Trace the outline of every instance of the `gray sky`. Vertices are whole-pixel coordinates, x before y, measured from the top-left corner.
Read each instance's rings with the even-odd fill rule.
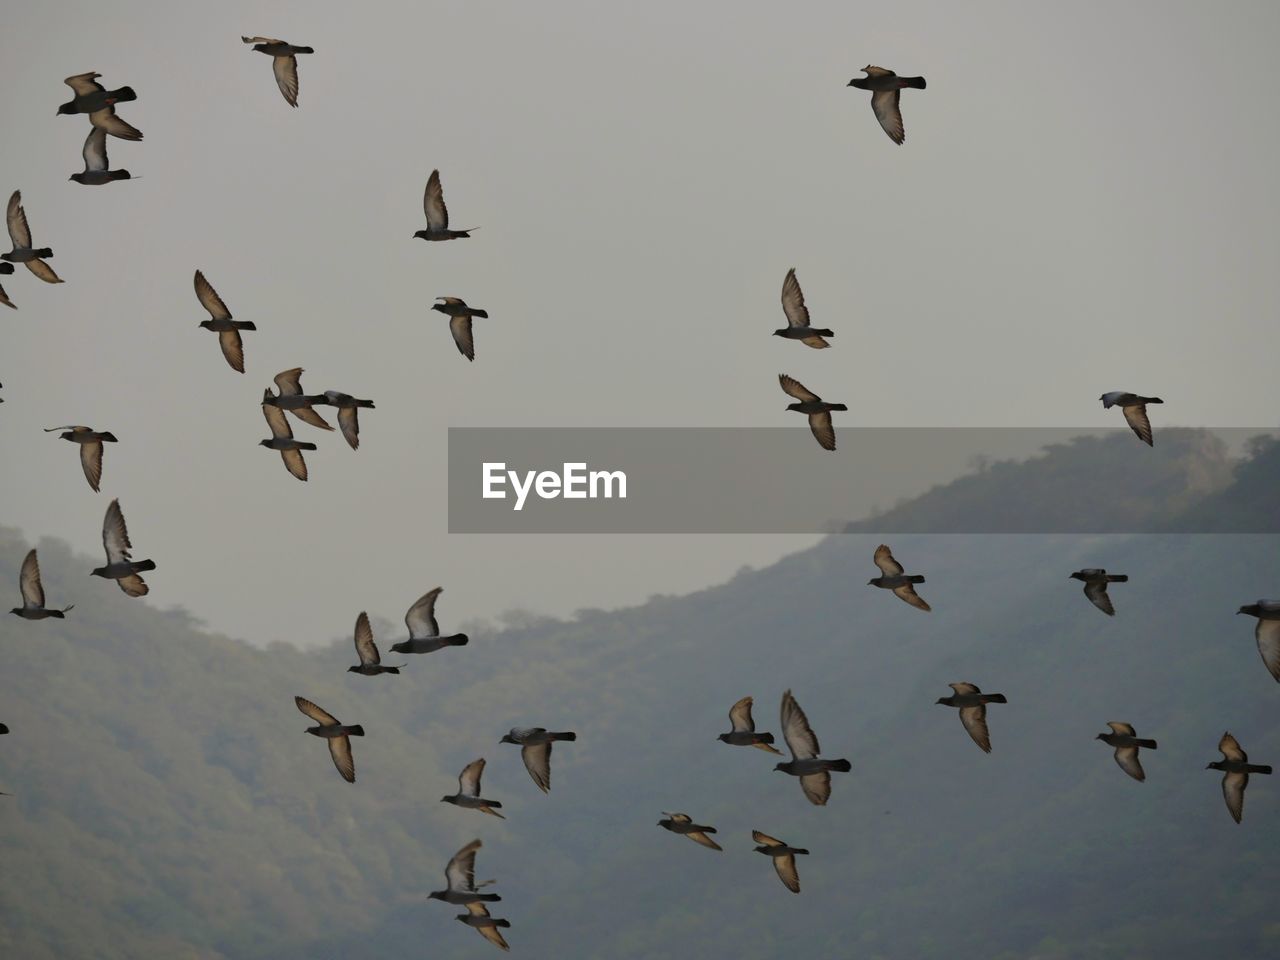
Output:
[[[1126,3],[733,4],[460,3],[378,5],[222,3],[210,6],[118,3],[20,5],[7,12],[0,40],[6,144],[2,193],[21,188],[37,245],[52,245],[63,286],[43,285],[24,270],[2,281],[20,310],[0,316],[0,478],[6,523],[96,550],[106,502],[119,495],[139,555],[157,560],[149,603],[183,605],[218,629],[255,641],[309,642],[347,632],[359,609],[396,619],[425,588],[443,583],[442,625],[518,606],[556,613],[698,588],[813,540],[805,537],[447,537],[444,448],[447,426],[784,425],[796,422],[775,382],[781,371],[849,404],[849,425],[1116,426],[1095,398],[1113,388],[1161,395],[1162,424],[1267,426],[1280,399],[1275,367],[1274,170],[1280,124],[1270,99],[1280,80],[1272,48],[1280,17],[1275,4]],[[276,372],[299,364],[308,390],[341,389],[378,402],[362,422],[361,451],[299,425],[298,436],[321,443],[304,486],[256,442],[267,434],[257,401]],[[95,188],[72,184],[88,122],[53,114],[70,95],[61,78],[92,69],[140,94],[120,111],[147,139],[108,142],[112,163],[142,179]],[[844,86],[868,62],[927,77],[929,89],[903,93],[907,144],[896,148],[877,127],[864,94]],[[243,378],[225,366],[191,286],[200,267],[239,319],[253,320]],[[816,322],[836,329],[834,349],[818,352],[775,340],[782,276],[794,265]],[[280,36],[318,51],[300,59],[300,109],[291,111],[276,91],[268,59],[240,44],[240,33]],[[39,429],[66,422],[114,430],[100,495],[88,491],[73,448]],[[454,223],[480,227],[472,240],[430,246],[416,240],[424,181],[438,166]],[[492,314],[476,324],[476,364],[460,358],[430,300],[457,294]]]

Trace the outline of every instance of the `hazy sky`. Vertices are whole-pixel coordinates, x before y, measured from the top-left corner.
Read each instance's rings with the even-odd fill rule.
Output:
[[[796,425],[775,379],[781,371],[849,404],[848,425],[1116,426],[1095,398],[1113,388],[1162,395],[1161,424],[1267,426],[1280,399],[1273,344],[1280,252],[1274,222],[1278,6],[1270,4],[1113,3],[880,4],[482,3],[422,4],[25,4],[7,11],[0,39],[6,143],[2,194],[21,188],[37,245],[52,245],[63,286],[45,286],[24,270],[1,281],[20,309],[0,316],[1,522],[96,550],[106,503],[119,495],[139,556],[157,560],[149,603],[183,605],[218,629],[255,641],[311,642],[347,632],[361,608],[396,620],[423,590],[443,584],[442,625],[518,606],[557,613],[697,588],[812,540],[804,537],[450,537],[446,533],[447,426]],[[321,444],[301,485],[257,441],[268,434],[257,401],[277,371],[302,365],[307,390],[342,389],[378,403],[362,420],[361,451],[299,424],[299,437]],[[88,122],[53,113],[70,95],[61,78],[90,69],[140,95],[119,112],[147,134],[143,143],[108,140],[111,162],[141,179],[96,188],[72,184]],[[928,89],[903,94],[907,144],[896,148],[876,125],[865,93],[844,86],[868,62],[928,78]],[[226,367],[191,287],[200,267],[239,320],[253,320],[243,377]],[[815,322],[835,328],[834,349],[818,352],[775,339],[782,277],[796,266]],[[239,43],[241,33],[276,36],[317,49],[300,60],[300,109],[284,104],[265,58]],[[87,489],[74,448],[39,429],[67,422],[114,430],[100,495]],[[455,225],[480,227],[471,240],[428,245],[418,241],[423,184],[438,166]],[[492,315],[476,323],[476,363],[460,358],[431,300],[457,294]]]

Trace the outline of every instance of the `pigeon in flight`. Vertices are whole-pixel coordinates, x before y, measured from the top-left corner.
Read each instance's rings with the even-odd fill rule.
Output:
[[[450,316],[449,326],[452,336],[460,353],[470,361],[474,361],[474,348],[472,326],[472,317],[489,318],[486,310],[469,307],[461,298],[451,297],[437,297],[442,303],[433,304],[432,309]]]
[[[1115,748],[1114,759],[1121,769],[1134,779],[1141,782],[1145,780],[1145,773],[1139,759],[1139,748],[1156,749],[1158,744],[1155,740],[1138,738],[1132,725],[1124,722],[1108,722],[1107,726],[1113,731],[1108,734],[1098,734],[1095,738]]]
[[[1127,422],[1136,435],[1149,446],[1153,446],[1153,435],[1146,408],[1147,404],[1162,404],[1163,400],[1156,397],[1144,397],[1131,393],[1120,391],[1104,393],[1100,398],[1105,410],[1115,406],[1120,406]]]
[[[872,91],[871,105],[877,119],[888,136],[898,145],[905,141],[905,131],[899,105],[900,93],[903,88],[926,89],[926,82],[924,77],[899,77],[893,71],[878,66],[868,65],[862,69],[866,77],[852,79],[847,86]]]
[[[1115,610],[1107,592],[1107,584],[1112,583],[1122,583],[1128,581],[1128,576],[1109,574],[1104,569],[1094,568],[1086,568],[1070,574],[1070,578],[1084,582],[1084,594],[1094,606],[1109,616],[1115,616]]]
[[[496,902],[501,900],[501,896],[497,894],[479,892],[483,887],[491,885],[494,881],[490,880],[477,883],[475,879],[475,863],[476,851],[481,848],[482,842],[476,838],[458,851],[449,861],[445,869],[446,889],[442,891],[433,891],[428,894],[428,899],[437,899],[455,905],[464,905],[476,902]]]
[[[757,733],[752,715],[753,697],[747,696],[737,701],[730,709],[729,716],[732,728],[730,732],[719,735],[718,740],[731,745],[752,746],[769,753],[782,756],[782,752],[770,745],[774,743],[774,735],[770,733]]]
[[[500,918],[492,918],[484,904],[479,902],[472,901],[465,904],[469,913],[455,916],[457,919],[475,929],[487,940],[505,951],[510,949],[508,944],[498,928],[512,926],[508,920]]]
[[[689,816],[683,813],[663,813],[667,819],[660,820],[657,824],[671,832],[684,835],[695,842],[703,846],[720,852],[723,848],[707,835],[717,832],[715,827],[695,824]]]
[[[273,57],[273,72],[279,89],[287,103],[292,107],[297,107],[299,84],[298,79],[296,54],[311,54],[315,51],[310,46],[296,46],[281,40],[263,37],[250,37],[242,36],[242,43],[253,44],[253,50]]]
[[[45,607],[45,595],[41,580],[36,549],[31,549],[22,563],[20,574],[20,588],[23,606],[11,609],[11,613],[28,620],[41,620],[47,618],[64,619],[64,613],[73,609],[74,603],[61,609],[53,609]]]
[[[308,727],[305,732],[327,740],[332,759],[337,770],[348,783],[355,783],[355,771],[350,736],[365,736],[363,725],[343,725],[336,718],[312,702],[300,696],[295,696],[295,704],[302,713],[316,722],[318,726]]]
[[[81,173],[73,173],[68,179],[84,185],[99,185],[118,180],[131,179],[131,175],[127,169],[110,170],[106,147],[106,132],[101,128],[95,127],[90,130],[83,147],[82,154],[86,169]]]
[[[60,438],[80,445],[80,458],[84,474],[91,489],[99,493],[102,470],[103,442],[118,442],[116,437],[110,432],[98,432],[87,426],[79,425],[65,425],[60,427],[46,428],[44,432],[67,431],[60,434]]]
[[[260,445],[279,451],[285,466],[290,473],[299,480],[306,481],[308,476],[306,464],[301,451],[318,449],[314,443],[295,440],[283,410],[267,401],[275,399],[267,388],[264,392],[262,410],[273,436],[269,439],[260,441]]]
[[[360,661],[360,665],[348,667],[348,671],[367,676],[373,676],[381,674],[400,674],[400,667],[390,666],[382,666],[380,655],[376,646],[367,613],[362,611],[355,622],[354,635],[355,648]]]
[[[826,805],[831,792],[830,771],[847,772],[851,771],[851,764],[847,759],[827,760],[819,758],[820,750],[819,743],[807,720],[806,716],[788,689],[783,695],[781,703],[781,723],[784,739],[792,756],[792,761],[777,763],[773,769],[799,778],[803,793],[813,805]]]
[[[115,103],[136,100],[136,95],[130,86],[107,92],[95,79],[100,76],[96,71],[65,78],[64,83],[72,88],[75,95],[74,99],[59,107],[57,114],[87,113],[92,126],[120,139],[139,141],[144,138],[141,132],[115,114]]]
[[[429,177],[424,194],[424,208],[427,225],[426,229],[415,232],[413,237],[431,241],[442,241],[460,238],[469,238],[472,227],[464,230],[449,230],[449,213],[443,197],[443,193],[438,170],[433,170]]]
[[[299,367],[283,371],[273,378],[278,390],[277,395],[264,399],[264,403],[289,411],[301,421],[317,428],[332,431],[333,427],[317,412],[311,407],[315,404],[326,405],[330,402],[325,394],[307,395],[303,393],[300,381],[304,369]]]
[[[358,399],[348,394],[330,390],[324,392],[327,404],[338,408],[338,423],[340,429],[352,450],[358,449],[359,443],[358,408],[374,408],[374,401]]]
[[[809,855],[809,850],[801,848],[795,848],[758,830],[753,830],[752,835],[753,839],[758,845],[754,848],[756,852],[771,856],[776,871],[780,879],[787,889],[797,894],[801,891],[795,858],[796,855]]]
[[[795,274],[795,269],[791,268],[786,275],[782,290],[781,300],[784,313],[788,321],[788,327],[773,331],[773,335],[788,339],[799,340],[811,348],[820,349],[831,346],[824,338],[834,335],[832,330],[815,328],[811,326],[809,311],[806,307],[803,294]]]
[[[937,704],[959,708],[961,722],[975,743],[986,753],[992,752],[986,717],[986,703],[1008,703],[1004,694],[983,694],[976,685],[966,682],[948,684],[955,692],[951,696],[938,699]]]
[[[231,368],[237,372],[244,373],[243,345],[240,330],[256,331],[256,324],[251,321],[234,321],[228,308],[200,270],[196,270],[194,277],[195,292],[201,304],[211,314],[211,319],[199,322],[199,327],[218,333],[220,346],[224,357]]]
[[[503,807],[500,802],[481,798],[481,778],[486,762],[482,757],[465,766],[459,776],[459,788],[457,794],[442,796],[441,801],[468,809],[474,809],[501,819],[506,818],[495,809]]]
[[[785,393],[800,402],[787,405],[786,410],[807,414],[811,431],[821,447],[832,452],[837,449],[830,411],[845,411],[849,408],[844,404],[826,402],[803,386],[800,382],[785,374],[779,374],[780,386]]]
[[[1268,765],[1249,764],[1247,755],[1238,742],[1230,733],[1225,732],[1217,747],[1224,757],[1223,761],[1215,761],[1208,764],[1206,769],[1215,769],[1223,772],[1222,788],[1225,802],[1230,813],[1237,824],[1241,822],[1243,813],[1244,793],[1248,784],[1249,774],[1258,774],[1271,775],[1272,767]]]
[[[0,259],[16,263],[24,263],[34,275],[48,283],[64,283],[45,260],[54,256],[51,248],[33,248],[31,233],[22,203],[20,191],[14,191],[7,205],[6,222],[13,248],[9,253],[0,254]]]
[[[913,585],[925,582],[924,575],[906,575],[903,567],[893,556],[889,547],[882,543],[877,548],[873,557],[874,564],[881,570],[882,575],[868,581],[868,585],[890,590],[899,598],[910,605],[924,611],[931,611],[931,606],[916,593]]]
[[[549,792],[550,784],[550,759],[553,741],[576,741],[576,732],[549,732],[543,727],[534,728],[513,728],[508,734],[503,736],[500,743],[520,744],[522,760],[533,781],[545,793]]]
[[[1280,601],[1260,599],[1256,603],[1240,607],[1236,614],[1246,614],[1259,618],[1254,632],[1259,652],[1266,667],[1276,681],[1280,683]]]
[[[116,580],[121,590],[129,597],[141,597],[149,593],[149,588],[139,574],[157,568],[153,560],[132,561],[131,556],[132,547],[118,499],[113,499],[109,505],[104,518],[103,541],[107,559],[106,566],[91,570],[91,575]]]
[[[13,309],[17,309],[16,305],[10,299],[1,285],[0,288],[0,303]],[[12,274],[14,271],[13,263],[5,262],[0,262],[0,275]]]
[[[434,613],[435,601],[444,588],[436,587],[419,598],[408,610],[405,617],[405,623],[410,635],[409,640],[392,644],[391,651],[403,654],[421,654],[430,653],[448,646],[462,646],[469,642],[468,636],[462,633],[446,636],[440,636],[438,623]]]

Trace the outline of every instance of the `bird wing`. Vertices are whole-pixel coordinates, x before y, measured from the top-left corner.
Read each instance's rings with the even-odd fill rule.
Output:
[[[32,247],[32,237],[21,199],[20,191],[14,191],[7,205],[6,218],[7,228],[12,242],[15,249],[26,249]]]
[[[899,107],[900,95],[900,89],[893,89],[873,92],[871,100],[872,109],[885,132],[896,144],[902,144],[905,139],[905,131]]]
[[[359,443],[358,409],[354,407],[344,407],[339,409],[338,416],[338,423],[343,436],[353,450],[358,449]]]
[[[807,327],[811,325],[809,312],[806,306],[801,288],[796,277],[794,267],[786,275],[782,289],[781,302],[790,327]]]
[[[1248,782],[1248,773],[1228,773],[1223,776],[1222,785],[1223,794],[1228,810],[1236,823],[1240,823],[1243,815],[1244,792]]]
[[[1270,620],[1258,619],[1255,631],[1255,636],[1259,652],[1264,663],[1274,679],[1280,682],[1280,620]]]
[[[108,134],[125,140],[138,141],[144,137],[141,131],[129,124],[117,115],[113,106],[109,105],[99,110],[90,113],[89,120],[93,126],[100,128]]]
[[[327,739],[330,754],[336,768],[345,780],[350,783],[355,782],[355,770],[350,738],[346,735]]]
[[[144,596],[149,592],[149,588],[140,575],[133,573],[116,581],[121,590],[128,596],[134,598]]]
[[[300,696],[295,696],[295,705],[305,715],[321,725],[328,726],[339,725],[338,719],[327,712],[314,703]]]
[[[836,443],[831,414],[829,410],[808,414],[808,422],[812,433],[819,444],[824,450],[835,451]]]
[[[885,576],[900,576],[904,574],[904,568],[893,556],[889,547],[882,543],[876,550],[873,556],[873,561]]]
[[[673,822],[683,824],[692,822],[692,818],[686,814],[675,812],[664,812],[664,815],[670,818]]]
[[[118,499],[113,499],[108,507],[104,518],[103,541],[109,566],[129,561],[132,547]]]
[[[45,282],[50,283],[63,283],[51,266],[43,259],[36,258],[25,262],[30,272]]]
[[[1115,610],[1107,592],[1106,582],[1086,582],[1083,592],[1093,605],[1109,616],[1114,616]]]
[[[1136,780],[1145,782],[1145,773],[1139,759],[1139,752],[1137,746],[1117,747],[1114,754],[1115,762],[1129,775]]]
[[[237,372],[244,373],[243,341],[239,331],[233,328],[218,332],[219,344],[223,355],[230,367]]]
[[[719,851],[723,849],[720,845],[713,840],[705,833],[701,831],[696,831],[685,834],[688,838],[705,847]]]
[[[106,132],[98,127],[92,127],[82,149],[82,155],[85,165],[85,172],[107,171],[109,164],[106,149]]]
[[[544,793],[549,792],[551,772],[549,764],[552,746],[551,740],[541,743],[523,745],[521,753],[523,761],[532,779]]]
[[[753,830],[752,837],[756,843],[767,846],[782,846],[786,844],[782,841],[757,830]]]
[[[278,407],[263,402],[262,409],[265,418],[273,437],[277,439],[291,439],[293,435],[284,411]]]
[[[824,337],[816,334],[804,338],[800,341],[809,347],[817,349],[827,348],[831,345]]]
[[[448,889],[466,892],[472,892],[476,890],[475,881],[475,859],[477,850],[483,845],[479,839],[475,839],[462,848],[451,858],[446,867],[445,874]]]
[[[1107,722],[1107,725],[1114,733],[1129,736],[1136,736],[1136,732],[1132,725],[1124,722]]]
[[[451,316],[449,323],[451,333],[459,351],[470,361],[474,361],[474,347],[471,316]]]
[[[408,610],[405,617],[405,623],[412,639],[419,639],[438,636],[440,631],[434,613],[434,607],[437,598],[442,591],[442,587],[436,587],[426,593],[415,602]]]
[[[819,755],[820,749],[818,741],[808,722],[805,714],[792,695],[789,689],[783,695],[781,706],[781,723],[785,741],[792,754],[794,759],[811,759]]]
[[[948,685],[958,694],[975,694],[980,692],[980,689],[974,684],[966,682],[949,683]]]
[[[11,300],[5,292],[2,286],[0,286],[0,303],[13,309],[17,309],[16,305]]]
[[[480,796],[481,778],[486,762],[482,757],[465,766],[459,775],[459,790],[461,794],[478,798]]]
[[[1152,431],[1144,403],[1138,405],[1126,406],[1122,408],[1125,419],[1136,435],[1146,444],[1153,447],[1153,438]]]
[[[926,611],[931,611],[931,607],[924,599],[919,596],[915,590],[914,585],[908,582],[896,587],[892,591],[894,594],[905,602],[919,609]]]
[[[794,853],[790,853],[772,858],[776,872],[783,884],[792,892],[797,894],[801,891]]]
[[[733,732],[754,732],[755,728],[752,713],[753,697],[747,695],[735,703],[728,712]]]
[[[1247,762],[1247,755],[1238,742],[1229,732],[1225,732],[1218,745],[1219,751],[1229,760],[1240,762]]]
[[[825,806],[831,794],[831,780],[830,773],[824,770],[817,773],[806,775],[799,778],[801,786],[806,797],[813,805]]]
[[[300,450],[295,448],[281,451],[282,460],[289,473],[299,480],[304,481],[308,480],[308,474],[305,460]]]
[[[45,595],[42,585],[36,549],[32,549],[25,557],[21,567],[20,576],[20,588],[24,607],[35,608],[43,608],[45,604]]]
[[[196,270],[194,277],[194,288],[200,303],[211,315],[215,319],[231,319],[232,315],[222,300],[200,270]]]
[[[354,631],[354,640],[355,648],[362,665],[380,665],[380,656],[375,643],[368,617],[366,612],[361,612],[356,621]]]
[[[299,87],[296,57],[292,54],[273,56],[273,71],[279,89],[287,103],[293,107],[297,107],[297,103]]]
[[[105,88],[94,79],[101,75],[96,72],[88,72],[66,78],[63,82],[74,90],[77,96],[84,96],[96,92],[103,92]]]
[[[284,43],[284,41],[274,38],[260,37],[262,36],[248,37],[242,35],[242,42],[246,44],[255,44],[259,43],[268,44],[277,44]]]
[[[786,374],[779,374],[780,386],[785,393],[798,400],[804,402],[820,401],[820,397],[810,391],[798,381]]]
[[[80,459],[85,476],[93,492],[99,492],[102,471],[103,443],[97,440],[86,443],[80,444]]]
[[[505,951],[509,951],[510,947],[496,924],[486,924],[473,926],[482,937]],[[473,916],[489,918],[490,914],[483,903],[476,902],[466,905]]]
[[[449,220],[448,210],[443,198],[443,194],[438,170],[433,170],[427,182],[424,197],[424,210],[429,230],[438,231],[447,229]]]
[[[868,65],[862,71],[869,76],[896,76],[895,72],[889,69],[873,65]]]
[[[327,421],[324,417],[311,407],[292,408],[289,412],[303,422],[317,428],[332,431],[334,428]]]
[[[304,368],[298,367],[279,372],[273,379],[280,395],[301,395],[303,392],[300,381],[301,374],[304,372]]]
[[[990,737],[986,720],[986,705],[979,705],[963,707],[959,710],[961,722],[975,743],[987,754],[991,751]]]

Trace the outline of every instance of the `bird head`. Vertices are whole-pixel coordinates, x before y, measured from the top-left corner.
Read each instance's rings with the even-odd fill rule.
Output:
[[[413,238],[418,238],[427,239],[427,230],[421,230],[413,233]]]
[[[945,705],[950,706],[950,703],[948,702],[948,698],[940,698],[935,701],[935,705]]]
[[[438,303],[432,305],[431,309],[437,311],[441,312],[445,312],[445,309],[443,305]]]
[[[212,329],[213,324],[213,320],[203,320],[198,325],[199,327],[208,329]]]
[[[1095,739],[1100,740],[1105,740],[1106,736],[1105,734],[1099,734],[1095,736]]]
[[[107,575],[106,570],[107,570],[106,566],[101,568],[97,568],[91,571],[91,575],[95,576],[106,577]]]
[[[1215,761],[1210,763],[1206,766],[1206,770],[1207,769],[1223,770],[1223,765],[1221,761]]]
[[[456,796],[452,795],[446,795],[441,798],[441,802],[445,802],[452,803],[456,804],[457,800]]]
[[[802,405],[798,402],[789,404],[786,408],[789,411],[794,411],[801,412]]]
[[[360,667],[356,666],[352,666],[348,668],[348,672],[353,672],[357,673],[360,672]]]
[[[506,734],[501,738],[500,743],[511,743],[513,744],[518,742],[509,734]]]
[[[75,110],[75,102],[73,100],[59,106],[56,112],[56,115],[74,114]]]
[[[1082,573],[1078,572],[1074,572],[1069,575],[1069,579],[1074,579],[1083,581],[1085,578]]]
[[[722,742],[728,742],[729,734],[721,734],[716,738]]]
[[[1258,611],[1258,605],[1255,604],[1241,606],[1237,611],[1237,615],[1244,614],[1255,615]]]
[[[445,900],[445,891],[433,891],[428,894],[428,899],[436,899]]]
[[[868,579],[867,585],[875,585],[876,579],[877,578],[873,578],[869,580]]]
[[[253,46],[251,50],[258,52],[268,52],[267,44],[258,43]]]
[[[272,444],[272,440],[260,440],[259,445],[270,448]]]
[[[10,610],[11,614],[17,615],[21,615],[24,609],[21,608],[14,608]]]
[[[776,763],[774,767],[774,771],[781,771],[785,772],[785,765],[782,763]]]

